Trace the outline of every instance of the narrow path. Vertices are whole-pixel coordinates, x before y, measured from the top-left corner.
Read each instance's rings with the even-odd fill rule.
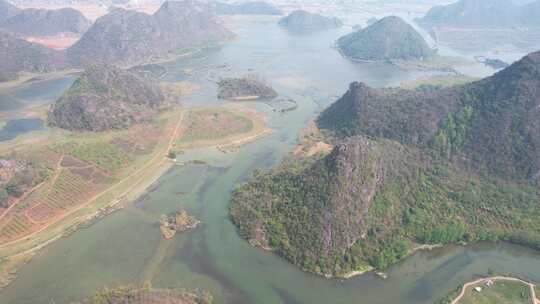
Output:
[[[535,284],[516,278],[511,277],[499,276],[494,276],[496,277],[491,277],[479,279],[468,283],[464,284],[462,289],[460,293],[450,304],[456,304],[462,299],[465,294],[466,290],[470,287],[481,283],[485,283],[490,280],[493,281],[507,281],[520,282],[530,287],[530,292],[533,303],[531,304],[540,304],[540,300],[537,298],[535,290]]]
[[[51,182],[51,187],[48,189],[47,194],[48,195],[52,190],[53,186],[56,182],[61,173],[62,167],[62,165],[61,165],[64,159],[65,155],[62,155],[56,165],[55,169],[55,173],[50,182]]]
[[[85,203],[63,214],[55,220],[44,226],[38,230],[21,238],[0,245],[0,248],[5,248],[36,235],[57,223],[61,220],[93,203],[94,201],[108,193],[120,185],[137,175],[151,166],[160,158],[164,158],[161,162],[165,161],[165,158],[169,150],[174,146],[174,142],[180,129],[185,111],[183,109],[174,130],[171,135],[167,145],[162,151],[156,153],[154,157],[143,166],[120,181],[107,189],[91,198]],[[136,181],[128,189],[116,197],[121,198],[134,189],[138,185],[140,181]],[[39,245],[34,248],[41,247]],[[121,200],[117,200],[118,203]]]
[[[0,220],[2,220],[9,212],[11,210],[38,188],[45,184],[48,181],[43,181],[29,190],[27,191],[4,211],[0,216]],[[60,171],[61,163],[64,157],[64,155],[62,155],[56,165],[55,170],[55,176],[53,176],[53,183],[58,178],[59,172]]]

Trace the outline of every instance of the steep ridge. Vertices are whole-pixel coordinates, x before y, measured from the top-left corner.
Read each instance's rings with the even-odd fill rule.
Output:
[[[478,169],[484,169],[498,173],[502,176],[510,175],[517,178],[528,178],[537,174],[540,167],[540,160],[535,156],[540,155],[540,126],[536,116],[539,110],[540,100],[540,52],[533,53],[491,77],[463,86],[444,89],[430,93],[425,93],[395,89],[374,90],[360,83],[353,83],[347,93],[320,116],[318,120],[319,127],[331,130],[341,137],[362,134],[393,139],[405,144],[411,144],[423,147],[432,147],[448,157],[466,157],[469,164]]]
[[[26,36],[50,36],[62,33],[69,33],[82,34],[90,27],[91,22],[87,19],[77,10],[70,8],[64,8],[56,10],[36,9],[26,9],[0,23],[0,27],[10,32]]]
[[[160,57],[178,52],[185,48],[192,47],[229,38],[232,34],[217,22],[208,5],[189,0],[179,2],[165,2],[157,12],[153,15],[121,9],[115,9],[110,13],[98,19],[95,23],[83,36],[80,40],[67,51],[71,63],[76,66],[83,66],[99,62],[104,63],[127,64],[136,63],[156,57]]]
[[[235,190],[230,211],[232,219],[242,236],[253,245],[273,251],[305,270],[329,276],[341,276],[373,267],[383,269],[409,254],[417,244],[446,244],[484,240],[505,240],[540,249],[540,208],[538,193],[539,120],[537,111],[540,104],[540,52],[529,55],[496,75],[471,84],[426,93],[392,89],[373,89],[361,83],[353,83],[347,93],[319,116],[317,123],[335,147],[329,155],[289,159],[277,168],[267,173],[256,172],[251,180]]]

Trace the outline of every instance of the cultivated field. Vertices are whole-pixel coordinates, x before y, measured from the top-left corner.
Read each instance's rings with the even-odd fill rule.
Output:
[[[12,141],[0,144],[0,159],[16,159],[27,162],[40,164],[39,168],[46,176],[35,185],[27,186],[20,197],[9,199],[7,207],[0,207],[0,287],[9,283],[19,267],[37,251],[55,240],[84,226],[89,222],[101,217],[139,196],[167,170],[173,165],[167,156],[171,150],[205,146],[238,145],[258,138],[270,131],[266,127],[264,117],[253,110],[238,107],[187,110],[173,109],[164,113],[152,122],[133,126],[127,130],[84,134],[53,129],[43,131],[38,140],[28,140],[36,134],[25,135]]]
[[[153,153],[159,141],[167,140],[166,125],[161,120],[155,123],[135,126],[126,131],[112,132],[82,136],[68,134],[58,142],[50,143],[44,143],[37,147],[19,152],[19,158],[33,159],[33,161],[45,165],[50,172],[46,180],[11,203],[9,209],[3,210],[0,216],[0,244],[6,243],[17,240],[36,232],[61,219],[72,210],[84,204],[132,171],[131,165],[142,161]]]
[[[255,138],[270,131],[266,128],[264,118],[255,112],[246,108],[236,107],[221,107],[219,108],[206,108],[192,109],[186,115],[182,129],[182,136],[178,137],[177,146],[182,149],[210,146],[217,146],[241,144],[250,139],[248,138]]]

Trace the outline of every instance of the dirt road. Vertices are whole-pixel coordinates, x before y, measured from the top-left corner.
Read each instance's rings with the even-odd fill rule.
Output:
[[[466,290],[470,287],[478,284],[485,283],[490,280],[495,282],[496,281],[507,281],[520,282],[528,286],[529,286],[532,299],[533,299],[533,304],[540,304],[540,299],[539,301],[537,297],[535,291],[535,284],[519,279],[511,277],[495,276],[496,277],[491,277],[479,279],[465,284],[464,285],[460,293],[450,304],[456,304],[462,299],[465,294]]]

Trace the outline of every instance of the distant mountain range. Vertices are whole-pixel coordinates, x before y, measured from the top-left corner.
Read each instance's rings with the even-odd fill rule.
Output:
[[[116,9],[96,21],[73,46],[64,51],[54,51],[38,45],[29,43],[16,37],[13,33],[1,32],[0,49],[0,64],[3,81],[16,78],[18,72],[27,71],[37,72],[70,67],[84,67],[99,63],[104,63],[122,65],[133,65],[176,54],[185,49],[202,46],[230,38],[234,35],[218,22],[210,6],[189,0],[180,2],[165,2],[158,11],[151,15],[135,11]],[[49,31],[50,28],[43,26],[39,31]],[[28,26],[29,30],[38,31],[34,26]],[[79,29],[83,31],[84,23]]]
[[[228,3],[218,2],[215,3],[215,10],[217,14],[222,15],[281,15],[284,13],[282,11],[273,5],[263,1],[255,1],[251,2],[247,2],[231,4]]]
[[[365,28],[339,38],[337,43],[340,50],[344,55],[352,59],[359,60],[379,61],[382,60],[412,60],[425,59],[433,56],[436,53],[431,49],[423,38],[412,26],[396,16],[389,16],[378,21]]]
[[[91,22],[87,19],[77,10],[70,8],[65,8],[56,10],[34,9],[27,9],[21,10],[16,14],[0,22],[0,27],[10,32],[25,36],[50,36],[62,33],[69,33],[82,34],[90,27]]]
[[[231,208],[231,216],[241,235],[252,244],[275,252],[305,270],[330,276],[340,276],[372,268],[384,269],[410,253],[417,244],[446,244],[484,240],[504,240],[540,249],[540,208],[538,191],[540,168],[540,52],[531,54],[491,77],[468,84],[428,92],[397,89],[373,89],[362,83],[353,82],[345,94],[318,117],[317,124],[335,148],[326,156],[292,158],[268,173],[256,173],[250,181],[235,191]]]
[[[444,26],[466,28],[483,27],[503,27],[526,26],[540,26],[540,1],[537,0],[523,5],[519,5],[507,0],[461,0],[455,3],[443,6],[434,6],[424,17],[417,20],[419,24],[425,27],[429,27]]]
[[[151,120],[165,105],[165,98],[158,84],[150,79],[141,77],[137,74],[108,65],[96,65],[88,68],[73,84],[53,106],[48,115],[48,121],[49,125],[65,129],[79,131],[102,131],[127,128],[133,124]]]
[[[0,82],[15,79],[20,71],[34,72],[48,72],[60,68],[66,67],[67,63],[63,55],[59,52],[47,48],[37,44],[31,43],[16,37],[11,34],[4,31],[0,30]]]
[[[92,64],[97,62],[104,63],[131,64],[149,60],[149,58],[165,56],[176,53],[185,48],[203,45],[207,43],[221,41],[233,35],[218,22],[208,5],[189,0],[180,2],[173,1],[165,2],[157,12],[152,15],[118,8],[98,19],[76,44],[67,50],[68,57],[72,65],[77,66]]]
[[[338,28],[342,26],[343,22],[339,18],[322,16],[322,15],[301,10],[297,10],[292,12],[288,15],[284,17],[279,21],[279,25],[293,31],[309,31],[330,29],[334,28]]]
[[[70,33],[81,34],[89,28],[91,22],[82,15],[79,11],[69,8],[53,10],[41,9],[20,9],[10,4],[4,0],[0,0],[0,28],[17,35],[24,36],[50,36],[62,33]]]

